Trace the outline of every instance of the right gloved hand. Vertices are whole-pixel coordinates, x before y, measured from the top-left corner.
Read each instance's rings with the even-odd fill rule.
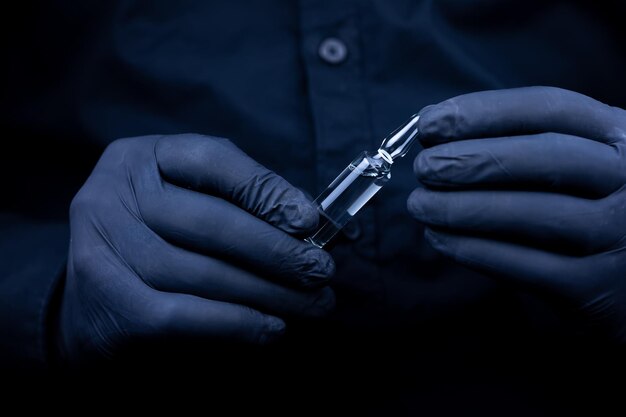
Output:
[[[290,235],[310,231],[318,222],[317,210],[302,193],[280,177],[257,163],[226,139],[191,135],[153,136],[118,140],[107,148],[88,180],[73,200],[70,212],[71,236],[67,275],[62,297],[57,338],[61,355],[66,361],[75,362],[97,357],[112,357],[131,342],[163,338],[194,338],[265,344],[285,332],[285,323],[277,316],[290,315],[314,317],[327,313],[334,304],[334,293],[326,285],[334,270],[334,263],[326,252]]]

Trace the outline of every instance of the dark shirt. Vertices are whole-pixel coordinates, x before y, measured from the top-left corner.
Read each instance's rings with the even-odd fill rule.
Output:
[[[193,132],[229,138],[252,157],[315,197],[361,150],[374,150],[385,135],[422,107],[466,92],[534,85],[551,85],[578,91],[610,104],[626,108],[623,3],[608,1],[603,9],[591,7],[593,2],[465,0],[417,1],[324,1],[320,0],[206,1],[43,2],[15,15],[20,31],[3,35],[6,44],[2,127],[1,176],[3,183],[0,248],[0,320],[2,342],[11,358],[21,357],[31,362],[45,360],[49,305],[61,276],[68,236],[66,228],[68,203],[107,144],[120,137]],[[323,324],[303,323],[292,332],[295,343],[349,357],[357,349],[372,363],[383,361],[424,349],[458,358],[457,353],[531,344],[554,337],[553,314],[529,295],[451,263],[431,250],[422,238],[423,228],[406,213],[406,197],[418,185],[411,168],[417,149],[393,166],[392,179],[359,214],[331,250],[338,269],[333,285],[337,293],[337,312]]]

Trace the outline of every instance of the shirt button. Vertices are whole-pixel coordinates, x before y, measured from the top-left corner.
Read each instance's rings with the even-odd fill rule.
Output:
[[[320,58],[328,64],[337,65],[345,61],[347,57],[348,52],[347,47],[344,42],[339,39],[330,37],[322,41],[319,47],[318,52]]]

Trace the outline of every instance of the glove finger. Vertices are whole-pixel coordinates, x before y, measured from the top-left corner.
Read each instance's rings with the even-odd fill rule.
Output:
[[[161,237],[180,246],[210,255],[238,265],[263,276],[304,288],[324,284],[334,272],[334,264],[330,255],[326,252],[306,242],[291,236],[223,199],[190,190],[186,190],[165,182],[160,184],[158,190],[144,187],[138,195],[141,212],[144,222]]]
[[[496,278],[561,297],[576,298],[581,295],[576,289],[572,282],[578,280],[585,268],[582,264],[585,258],[570,257],[510,243],[494,240],[449,233],[431,228],[425,228],[425,238],[433,248],[463,265],[489,274]]]
[[[620,154],[615,148],[593,141],[569,135],[548,133],[535,135],[485,139],[466,140],[438,145],[420,152],[414,162],[414,171],[418,179],[427,186],[450,188],[484,188],[496,186],[514,186],[520,188],[535,188],[595,197],[605,196],[620,188],[626,181],[626,170]]]
[[[420,139],[425,147],[432,146],[436,144],[472,138],[507,136],[545,132],[555,132],[588,138],[608,144],[623,143],[626,138],[626,111],[604,104],[584,95],[563,89],[548,87],[526,87],[522,88],[477,92],[458,96],[439,103],[423,113],[419,121]]]
[[[152,290],[150,296],[150,302],[144,306],[145,324],[144,330],[147,336],[170,338],[194,338],[255,344],[265,344],[274,340],[284,334],[286,324],[280,319],[271,315],[267,315],[248,307],[219,301],[207,300],[193,295],[169,293]]]
[[[227,200],[252,214],[289,233],[302,233],[314,229],[318,222],[317,210],[302,192],[278,175],[259,164],[226,139],[188,134],[166,136],[160,137],[155,146],[155,154],[159,170],[164,179],[178,185],[217,196]]]
[[[71,294],[70,302],[65,307],[64,326],[81,326],[63,334],[61,339],[63,354],[76,358],[88,352],[113,356],[131,342],[147,337],[199,337],[219,340],[255,343],[266,343],[284,333],[285,323],[276,317],[266,315],[247,307],[223,302],[212,301],[189,295],[166,293],[147,286],[135,270],[122,255],[127,241],[113,243],[108,233],[83,232],[90,228],[88,217],[83,217],[74,225],[78,235],[74,236],[70,246],[66,292]],[[142,235],[136,226],[132,231],[134,236]],[[138,223],[128,222],[130,227]]]
[[[189,294],[212,300],[222,301],[249,306],[264,312],[280,315],[311,317],[318,317],[326,314],[334,307],[334,292],[328,287],[312,291],[301,291],[279,285],[221,260],[208,257],[173,246],[145,228],[142,244],[135,246],[135,255],[131,261],[133,268],[140,277],[153,288],[167,292]]]
[[[483,235],[504,240],[520,242],[537,247],[557,247],[563,251],[579,254],[595,253],[610,247],[620,240],[625,228],[624,221],[610,209],[610,202],[590,200],[559,194],[517,191],[435,191],[419,188],[409,196],[408,207],[411,214],[418,220],[428,225],[442,228],[454,233]]]

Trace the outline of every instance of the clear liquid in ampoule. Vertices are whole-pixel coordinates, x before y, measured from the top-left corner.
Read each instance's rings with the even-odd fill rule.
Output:
[[[320,223],[315,233],[305,240],[321,248],[375,195],[390,178],[390,164],[377,155],[373,157],[363,152],[344,170],[314,202],[317,206],[320,216]]]

